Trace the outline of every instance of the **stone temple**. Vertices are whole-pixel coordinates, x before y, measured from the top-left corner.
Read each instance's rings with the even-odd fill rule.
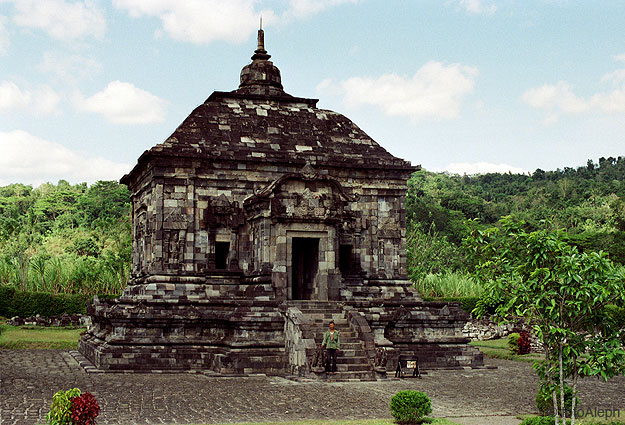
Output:
[[[340,378],[374,379],[394,370],[400,355],[419,359],[420,368],[455,368],[483,366],[481,354],[467,344],[461,333],[467,315],[455,304],[423,302],[407,278],[406,264],[405,197],[407,179],[418,168],[390,154],[344,115],[316,107],[317,100],[295,97],[284,92],[279,71],[264,48],[263,30],[259,30],[257,50],[241,72],[239,89],[229,92],[214,92],[184,120],[168,139],[142,154],[133,170],[120,180],[131,189],[133,238],[132,279],[122,295],[116,300],[96,300],[89,310],[94,324],[79,343],[79,351],[100,370],[112,371],[211,371],[223,374],[264,374],[313,376],[320,371],[323,353],[318,347],[329,320],[333,318],[344,339],[338,362]]]

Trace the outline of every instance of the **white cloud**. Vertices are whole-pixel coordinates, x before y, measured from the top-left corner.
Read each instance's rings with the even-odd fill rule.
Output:
[[[486,4],[480,0],[459,0],[458,4],[461,8],[465,9],[467,13],[472,14],[479,14],[490,15],[494,14],[497,9],[496,5],[492,3]]]
[[[274,13],[270,11],[257,12],[255,8],[256,0],[187,0],[183,1],[173,0],[113,0],[113,5],[119,9],[126,10],[131,16],[136,18],[144,16],[156,17],[161,20],[163,31],[173,39],[199,44],[209,43],[216,40],[225,40],[235,42],[244,42],[258,27],[260,14],[266,23],[274,18]]]
[[[618,87],[619,86],[625,83],[625,68],[621,68],[614,71],[603,76],[601,80],[603,82],[609,82]],[[615,55],[614,60],[618,62],[623,62],[625,65],[625,54]]]
[[[441,170],[432,170],[436,172],[446,172],[452,174],[465,175],[471,175],[493,173],[506,173],[510,172],[514,174],[525,174],[527,171],[521,168],[502,163],[498,164],[483,162],[479,162],[477,163],[451,163]]]
[[[590,104],[595,107],[607,113],[625,113],[625,87],[617,89],[607,93],[602,93],[596,94],[591,97]]]
[[[621,84],[625,83],[625,69],[619,69],[614,71],[603,76],[601,80],[603,82],[609,82],[617,86]]]
[[[472,92],[478,72],[476,68],[465,66],[458,64],[445,65],[439,62],[430,61],[418,70],[412,77],[408,78],[393,74],[385,74],[377,78],[359,77],[350,78],[337,84],[327,80],[319,84],[317,88],[321,91],[328,90],[343,92],[346,102],[352,105],[373,105],[382,109],[389,116],[405,116],[417,121],[427,118],[444,119],[452,119],[458,117],[460,104],[465,96]]]
[[[320,12],[331,7],[346,3],[358,3],[359,0],[290,0],[288,14],[296,18],[304,18]]]
[[[113,5],[120,10],[125,10],[133,18],[150,17],[158,18],[161,22],[161,28],[154,34],[158,36],[165,34],[176,40],[198,44],[205,44],[220,40],[238,43],[246,41],[258,28],[260,15],[265,23],[270,24],[279,20],[288,21],[295,19],[302,19],[336,6],[347,3],[357,4],[360,0],[291,0],[278,12],[270,8],[261,10],[257,9],[258,0],[187,0],[183,1],[175,0],[113,0]]]
[[[546,114],[545,123],[549,124],[557,121],[560,114],[577,114],[585,112],[620,113],[625,113],[625,68],[618,69],[603,76],[600,82],[612,84],[612,89],[607,91],[593,94],[587,99],[577,96],[567,82],[561,81],[554,85],[547,84],[540,87],[529,89],[522,96],[522,100],[534,108],[543,110]],[[615,60],[625,62],[625,55],[616,55]]]
[[[0,113],[28,109],[37,114],[48,115],[58,112],[58,105],[62,97],[49,87],[45,86],[38,88],[34,91],[28,90],[23,90],[14,83],[9,81],[4,81],[0,83]]]
[[[574,94],[571,88],[566,82],[561,81],[554,85],[546,85],[528,90],[523,94],[522,99],[531,106],[537,109],[542,109],[546,111],[548,115],[545,123],[551,123],[556,121],[560,112],[571,114],[586,112],[589,108],[589,103]]]
[[[39,65],[38,69],[43,72],[47,73],[51,73],[57,76],[60,80],[71,83],[74,83],[94,75],[101,71],[102,67],[100,63],[92,57],[86,57],[74,54],[72,55],[65,55],[60,53],[50,52],[45,52],[43,60]]]
[[[0,84],[0,111],[6,111],[25,108],[30,104],[32,95],[29,92],[21,90],[14,82],[5,81]]]
[[[15,14],[12,19],[18,26],[40,29],[57,39],[66,40],[78,39],[84,37],[102,38],[106,30],[106,20],[104,14],[94,1],[88,0],[69,2],[62,0],[9,0],[15,5]]]
[[[7,20],[5,16],[0,15],[0,55],[5,54],[8,49],[10,43],[9,39],[9,35],[7,30],[6,27],[6,22]]]
[[[48,87],[43,87],[37,92],[34,106],[37,112],[43,114],[47,115],[54,114],[58,112],[58,105],[61,99],[60,95],[52,89]]]
[[[91,183],[100,180],[117,180],[132,168],[129,164],[118,163],[99,157],[88,156],[69,149],[60,144],[42,139],[24,131],[16,130],[8,132],[0,132],[0,185],[5,185],[17,182],[36,186],[46,182],[55,182],[62,179],[77,183],[85,181]]]
[[[105,89],[85,99],[79,97],[75,99],[75,103],[78,109],[103,115],[108,121],[118,124],[145,124],[163,121],[165,116],[164,106],[166,102],[162,99],[146,91],[136,87],[130,83],[118,81],[111,81]]]

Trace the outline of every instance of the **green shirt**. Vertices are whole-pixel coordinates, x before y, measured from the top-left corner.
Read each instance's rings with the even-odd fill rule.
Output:
[[[330,332],[330,330],[329,330],[325,332],[323,339],[322,346],[324,346],[328,349],[339,349],[340,345],[340,334],[338,330],[334,330],[334,334],[333,339]]]

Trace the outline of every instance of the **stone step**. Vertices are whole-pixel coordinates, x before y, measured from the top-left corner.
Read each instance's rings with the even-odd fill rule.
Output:
[[[318,315],[313,316],[311,315],[305,315],[308,319],[310,323],[327,328],[330,321],[334,321],[335,325],[335,328],[348,327],[348,323],[347,319],[343,318],[343,316],[339,316],[331,317],[333,316],[325,317]]]
[[[374,372],[361,372],[356,371],[352,372],[339,372],[335,374],[328,374],[325,379],[329,382],[346,382],[355,381],[353,382],[362,381],[376,381],[377,379]]]
[[[337,355],[337,367],[342,364],[351,365],[362,365],[368,367],[369,367],[369,362],[368,364],[367,358],[362,355],[360,356],[349,356],[345,357],[341,356],[339,351],[339,355]]]
[[[342,328],[335,327],[335,330],[339,332],[342,338],[345,337],[357,337],[357,333],[348,327]],[[322,337],[328,329],[326,326],[318,326],[310,325],[304,329],[309,330],[315,334]]]
[[[325,324],[314,323],[310,323],[305,325],[307,329],[319,334],[322,335],[330,328]],[[351,327],[347,326],[335,326],[335,330],[339,331],[341,334],[341,336],[349,334],[355,334],[355,331]]]
[[[342,310],[330,310],[322,309],[318,310],[306,309],[300,309],[301,312],[306,315],[319,316],[320,318],[327,317],[331,317],[333,316],[337,318],[344,318],[344,314]]]
[[[326,324],[314,323],[308,323],[307,326],[308,329],[312,330],[317,333],[321,333],[322,334],[329,330],[329,328]],[[335,330],[339,331],[341,334],[346,333],[355,332],[348,326],[335,326]]]
[[[334,305],[324,306],[304,305],[300,305],[298,306],[294,306],[296,307],[302,311],[315,312],[321,312],[325,311],[332,312],[342,312],[343,308],[339,306]]]
[[[328,326],[321,326],[313,324],[308,324],[307,326],[305,325],[304,329],[306,329],[321,337],[328,331]],[[335,330],[339,332],[342,337],[358,337],[357,333],[349,327],[335,327]]]
[[[354,336],[351,336],[347,337],[343,335],[341,335],[340,345],[352,343],[360,343],[361,341],[358,337]],[[323,341],[323,334],[319,333],[321,334],[313,334],[314,336],[314,340],[320,343]]]
[[[315,301],[289,301],[288,305],[295,306],[299,308],[320,309],[343,309],[339,304],[335,302]]]
[[[355,331],[349,330],[345,330],[337,329],[340,333],[341,340],[350,339],[355,339],[361,341],[358,335]],[[322,339],[328,329],[324,328],[310,328],[303,328],[310,332],[316,337]]]
[[[341,350],[339,350],[339,354],[337,355],[337,359],[340,358],[348,358],[352,357],[355,358],[360,357],[364,357],[366,352],[362,349],[341,348]]]
[[[337,371],[340,372],[362,372],[371,371],[371,366],[367,363],[363,364],[361,363],[351,364],[339,363],[337,359]]]
[[[349,342],[341,342],[339,352],[339,356],[354,356],[352,355],[360,356],[364,356],[364,349],[360,341],[353,341]],[[320,343],[316,344],[319,345]]]
[[[328,322],[331,320],[335,321],[335,324],[340,323],[348,323],[345,317],[342,312],[336,313],[317,312],[313,313],[304,313],[302,314],[310,320],[310,321],[314,321],[319,323],[323,323],[327,326]]]
[[[304,325],[304,329],[308,330],[321,337],[328,331],[328,326],[322,326],[318,324],[307,324],[309,325]],[[335,330],[339,332],[342,337],[357,337],[358,333],[353,330],[349,327],[335,327]]]

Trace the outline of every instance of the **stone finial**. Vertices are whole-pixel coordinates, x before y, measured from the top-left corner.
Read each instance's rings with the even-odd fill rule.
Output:
[[[252,56],[252,60],[267,60],[271,57],[265,49],[264,44],[264,32],[262,29],[262,16],[261,18],[261,27],[258,31],[257,40],[257,48],[254,53],[256,53]]]
[[[261,29],[258,30],[258,42],[257,47],[252,58],[252,63],[247,65],[242,69],[239,88],[236,92],[242,94],[251,94],[277,96],[284,96],[284,93],[279,69],[269,60],[271,57],[265,49],[264,42],[264,33],[261,22]]]

